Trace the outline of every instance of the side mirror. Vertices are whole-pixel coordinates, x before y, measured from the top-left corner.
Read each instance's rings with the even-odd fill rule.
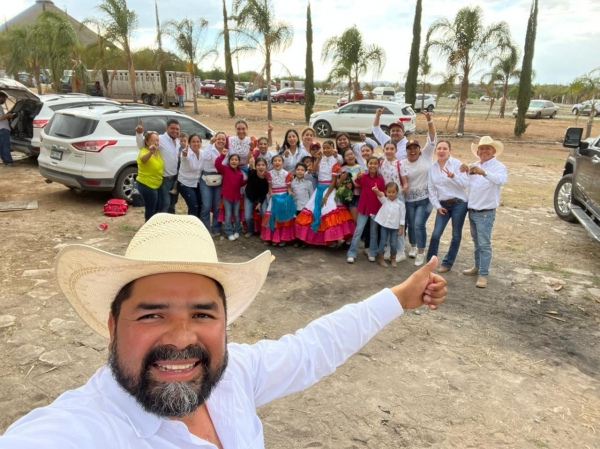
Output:
[[[563,142],[563,146],[569,148],[579,148],[581,144],[581,139],[583,132],[583,128],[574,127],[570,127],[566,130]]]

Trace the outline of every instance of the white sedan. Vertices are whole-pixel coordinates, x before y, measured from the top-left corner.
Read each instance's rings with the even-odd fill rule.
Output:
[[[416,127],[416,118],[415,113],[410,105],[406,104],[402,104],[385,100],[360,100],[348,104],[337,109],[317,112],[312,114],[310,118],[310,126],[314,129],[318,137],[323,138],[329,137],[332,133],[343,132],[354,134],[362,133],[367,134],[372,134],[372,127],[377,109],[382,108],[385,110],[380,118],[380,126],[385,133],[389,135],[389,125],[393,122],[400,120],[404,123],[405,131],[408,133],[414,132]]]

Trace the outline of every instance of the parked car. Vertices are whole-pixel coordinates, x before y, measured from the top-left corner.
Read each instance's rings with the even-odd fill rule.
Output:
[[[423,108],[429,112],[433,111],[436,106],[436,100],[432,94],[417,94],[416,99],[414,105],[414,110],[418,112]]]
[[[455,94],[451,94],[446,98],[451,99],[456,99],[457,97],[457,95]]]
[[[0,89],[6,92],[14,103],[9,112],[17,114],[14,118],[9,120],[12,150],[23,153],[31,157],[38,157],[40,150],[40,136],[41,132],[56,111],[77,106],[99,105],[108,104],[118,105],[121,103],[101,97],[95,97],[83,94],[50,94],[38,96],[23,85],[13,80],[0,79]]]
[[[221,96],[226,97],[226,84],[221,82],[217,82],[213,84],[206,84],[202,86],[200,90],[200,94],[206,98],[209,99],[214,96],[218,100]],[[243,100],[246,92],[242,89],[236,89],[235,93],[235,97],[239,100]]]
[[[182,132],[199,134],[202,140],[209,140],[214,134],[212,130],[200,122],[178,111],[146,106],[107,105],[58,110],[42,131],[42,145],[38,159],[40,175],[48,182],[56,182],[76,190],[111,191],[114,197],[130,200],[137,171],[137,161],[138,149],[135,137],[135,128],[141,119],[145,130],[152,130],[161,134],[165,132],[167,119],[174,118],[178,120]]]
[[[348,104],[336,109],[317,112],[311,115],[309,123],[312,128],[315,129],[316,135],[321,138],[325,138],[336,132],[346,132],[355,134],[359,133],[372,134],[372,126],[377,109],[383,108],[384,112],[380,118],[380,124],[382,129],[385,133],[389,133],[389,124],[398,120],[403,121],[407,133],[414,132],[416,126],[415,113],[409,104],[401,104],[384,100],[360,100]]]
[[[267,93],[267,88],[263,88],[261,89],[257,89],[254,91],[246,95],[247,100],[253,102],[263,101],[267,101],[267,97],[268,91]]]
[[[305,93],[304,89],[284,88],[275,93],[271,95],[271,101],[276,102],[283,103],[287,101],[294,102],[298,102],[303,105],[305,101]]]
[[[374,99],[379,100],[388,100],[395,96],[395,89],[391,87],[380,86],[373,88],[373,95]]]
[[[405,101],[405,93],[403,92],[397,92],[393,97],[388,100],[398,102],[404,103]]]
[[[338,99],[336,103],[337,107],[340,107],[348,103],[349,100],[348,95],[346,95]]]
[[[548,117],[552,119],[556,117],[559,108],[553,103],[549,101],[543,100],[532,100],[526,113],[526,117],[531,118],[539,119],[543,117]],[[513,115],[516,119],[518,112],[518,108],[513,109]]]
[[[490,97],[486,95],[480,97],[480,101],[484,102],[488,102],[491,101],[491,97]]]
[[[563,141],[563,146],[571,149],[563,170],[563,175],[558,183],[554,193],[554,208],[558,216],[563,220],[570,222],[578,222],[582,224],[592,238],[600,243],[600,135],[594,139],[581,140],[583,128],[568,128]]]
[[[573,115],[577,115],[581,113],[581,115],[589,115],[590,111],[592,107],[592,103],[594,103],[595,115],[596,116],[600,115],[600,99],[598,100],[587,100],[577,104],[573,106],[572,111]]]

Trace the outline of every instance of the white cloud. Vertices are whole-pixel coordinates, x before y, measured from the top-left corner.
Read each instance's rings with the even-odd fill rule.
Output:
[[[360,0],[313,0],[311,4],[314,39],[313,56],[316,78],[325,79],[330,67],[320,61],[321,46],[327,38],[341,33],[354,24],[361,30],[367,43],[374,43],[383,47],[387,55],[387,64],[380,79],[399,81],[407,69],[412,35],[412,26],[415,4],[414,0],[379,0],[375,2]],[[580,74],[587,72],[599,65],[598,53],[600,10],[597,0],[542,0],[540,5],[536,51],[534,65],[537,72],[537,83],[556,82],[567,83]],[[286,0],[274,0],[277,17],[291,23],[294,28],[294,41],[289,49],[273,57],[299,76],[304,73],[305,59],[306,3]],[[478,4],[484,9],[485,24],[502,20],[509,22],[514,40],[521,47],[524,43],[531,0],[479,0]],[[199,8],[197,0],[180,0],[176,3],[165,0],[158,0],[161,20],[174,19],[179,20],[184,17],[202,16],[210,21],[213,39],[222,23],[221,1],[213,1]],[[140,28],[135,34],[134,45],[139,47],[152,45],[154,41],[154,0],[128,0],[129,6],[139,12]],[[440,17],[453,18],[460,7],[476,5],[444,0],[425,0],[422,21],[422,36],[423,42],[428,28],[434,20]],[[59,0],[55,5],[68,10],[69,14],[80,20],[96,13],[87,3],[76,0]],[[14,0],[3,6],[3,15],[8,19],[31,5],[34,0]],[[262,62],[258,53],[252,56],[239,57],[240,71],[260,69]],[[276,63],[272,71],[275,76],[285,76],[285,71]],[[435,60],[434,71],[445,70],[444,61]],[[217,65],[224,66],[222,59],[217,59]],[[208,68],[212,65],[212,60],[204,65]],[[369,73],[364,81],[372,81]],[[237,65],[235,60],[233,69],[237,71]]]

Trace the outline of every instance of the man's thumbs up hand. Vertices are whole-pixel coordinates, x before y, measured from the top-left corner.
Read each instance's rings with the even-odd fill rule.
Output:
[[[447,295],[446,280],[438,274],[433,273],[439,260],[434,255],[429,262],[417,271],[412,274],[407,280],[391,289],[398,299],[403,309],[415,309],[425,304],[432,310],[436,310],[445,300]]]

